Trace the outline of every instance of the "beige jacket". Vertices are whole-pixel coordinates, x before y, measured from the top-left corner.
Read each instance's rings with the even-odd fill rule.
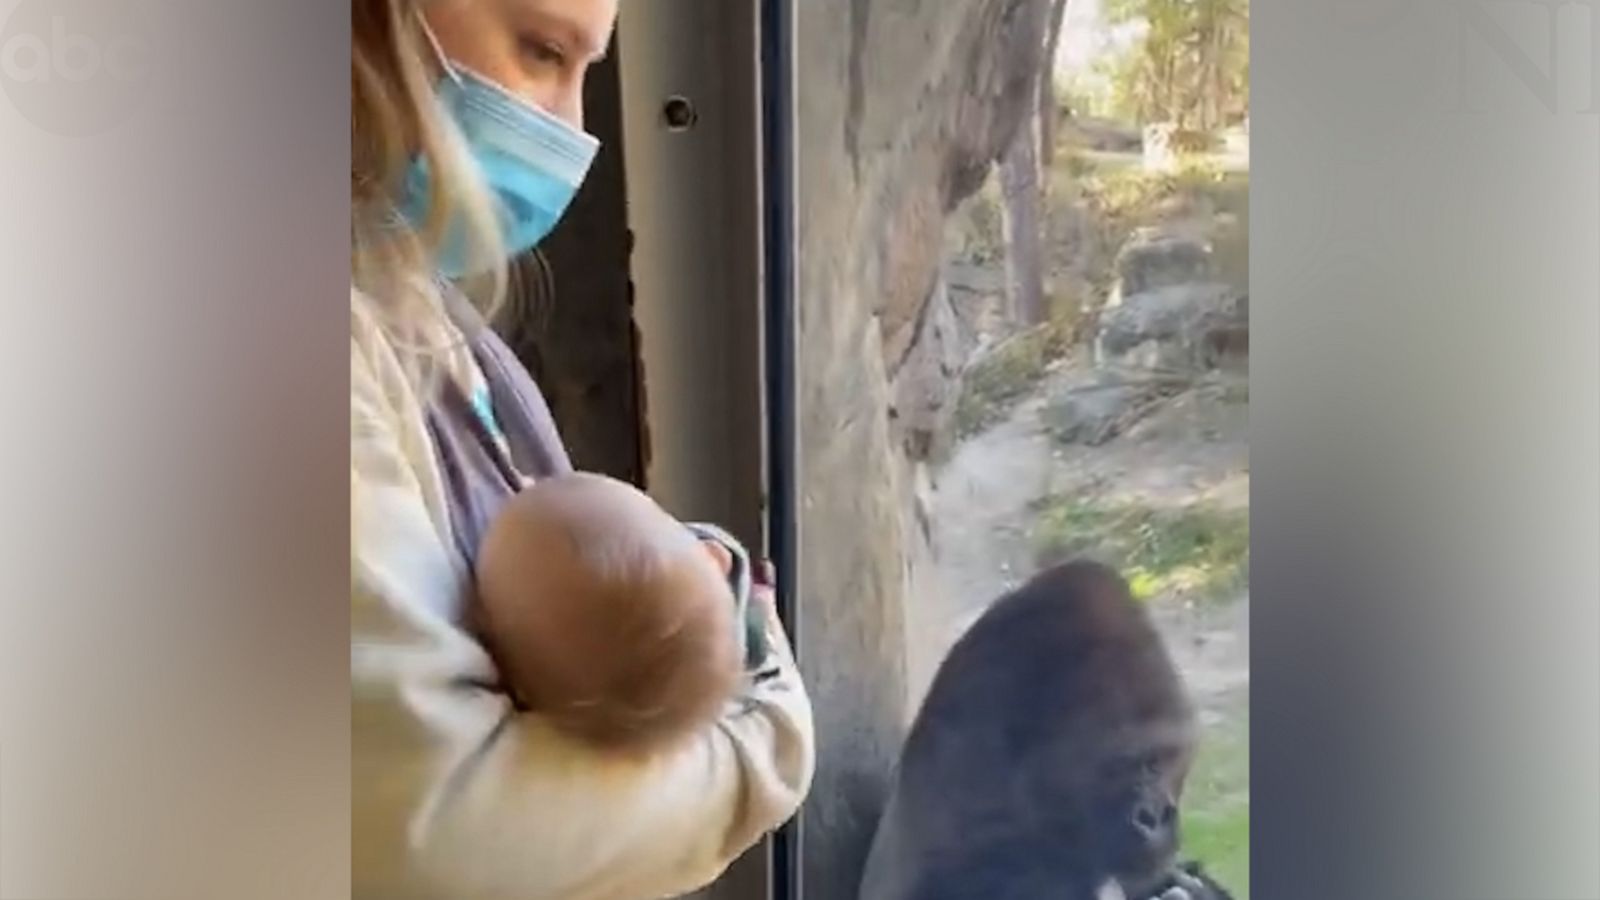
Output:
[[[534,715],[514,712],[507,697],[491,689],[493,665],[482,647],[461,627],[467,572],[452,547],[443,476],[432,452],[422,405],[403,373],[398,352],[377,326],[364,299],[353,291],[351,363],[352,604],[351,609],[353,894],[371,900],[641,900],[677,896],[708,884],[738,855],[792,815],[809,787],[815,756],[810,706],[781,628],[773,617],[768,632],[782,674],[751,686],[714,728],[676,756],[640,764],[611,762],[561,738]],[[458,377],[473,377],[470,353],[446,360]]]

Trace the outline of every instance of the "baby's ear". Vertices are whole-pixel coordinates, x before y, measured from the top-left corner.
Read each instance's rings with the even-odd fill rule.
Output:
[[[734,559],[730,550],[718,540],[702,539],[701,544],[711,556],[725,578],[731,575],[734,563]]]

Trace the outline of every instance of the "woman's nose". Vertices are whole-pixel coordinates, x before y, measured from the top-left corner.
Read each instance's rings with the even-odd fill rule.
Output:
[[[584,125],[582,94],[582,77],[572,79],[569,85],[563,87],[554,98],[549,110],[553,114],[581,132]]]

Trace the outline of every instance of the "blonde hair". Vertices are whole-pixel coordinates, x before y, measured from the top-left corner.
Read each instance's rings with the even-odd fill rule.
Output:
[[[496,221],[492,196],[468,157],[461,135],[436,102],[433,53],[421,19],[420,0],[352,0],[351,231],[353,288],[372,301],[395,345],[413,348],[420,363],[440,349],[437,335],[453,333],[440,327],[447,314],[435,277],[436,261],[448,237],[462,240],[468,257],[484,275],[475,279],[466,292],[487,318],[501,304],[507,289],[506,256]],[[418,228],[403,217],[398,204],[408,167],[420,155],[431,177],[427,221]],[[460,236],[446,234],[452,221],[461,222]]]

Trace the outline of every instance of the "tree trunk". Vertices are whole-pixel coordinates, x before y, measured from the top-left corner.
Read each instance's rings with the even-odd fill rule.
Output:
[[[1068,0],[1052,0],[1052,7],[1047,28],[1043,69],[1040,76],[1038,113],[1039,145],[1039,162],[1044,186],[1047,194],[1051,182],[1049,172],[1053,163],[1056,144],[1057,126],[1060,114],[1057,103],[1055,75],[1055,60],[1059,45]]]
[[[1038,324],[1044,320],[1042,261],[1040,168],[1038,154],[1038,115],[1029,115],[1001,159],[1000,174],[1004,212],[1004,234],[1006,250],[1007,297],[1010,316],[1014,322],[1026,327]]]

